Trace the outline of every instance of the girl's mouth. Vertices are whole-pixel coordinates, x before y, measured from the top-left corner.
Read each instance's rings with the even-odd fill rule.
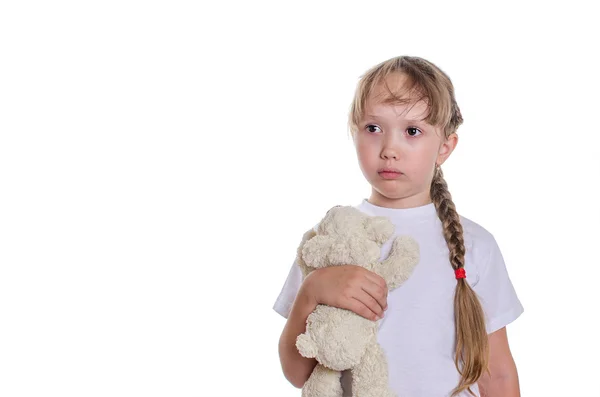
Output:
[[[396,179],[403,175],[403,174],[398,172],[382,171],[384,172],[379,172],[379,176],[380,175],[385,179]]]

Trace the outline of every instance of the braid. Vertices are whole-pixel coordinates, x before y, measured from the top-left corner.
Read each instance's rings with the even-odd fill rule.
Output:
[[[464,261],[465,251],[462,226],[454,205],[440,166],[436,164],[436,173],[431,186],[431,197],[439,217],[442,222],[444,236],[449,248],[450,254],[450,262],[454,270],[464,267]]]
[[[471,395],[476,396],[469,387],[479,380],[484,371],[488,371],[488,342],[483,309],[475,293],[467,282],[465,278],[458,278],[454,299],[456,346],[455,365],[461,376],[459,384],[453,391],[451,395],[453,397],[466,389]],[[430,195],[443,226],[443,234],[448,246],[451,266],[455,269],[464,268],[465,258],[465,249],[462,226],[442,171],[438,164],[431,184]],[[463,364],[462,369],[458,366],[460,360]]]

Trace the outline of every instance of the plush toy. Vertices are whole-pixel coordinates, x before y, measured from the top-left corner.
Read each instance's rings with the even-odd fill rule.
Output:
[[[351,311],[325,305],[319,305],[308,317],[306,331],[298,336],[296,346],[303,357],[316,358],[318,362],[311,375],[302,388],[302,397],[342,397],[341,371],[352,370],[352,397],[395,397],[388,385],[387,361],[381,347],[377,341],[378,322],[367,319]],[[297,250],[297,261],[305,278],[313,270],[329,266],[351,264],[361,266],[381,276],[387,283],[388,291],[392,291],[408,279],[419,260],[419,248],[417,242],[409,236],[399,236],[393,241],[389,256],[380,263],[381,246],[393,236],[395,227],[387,218],[382,216],[370,216],[351,206],[337,206],[330,209],[319,224],[316,231],[312,229],[305,233]]]

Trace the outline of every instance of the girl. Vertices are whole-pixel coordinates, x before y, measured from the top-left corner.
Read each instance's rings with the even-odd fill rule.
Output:
[[[457,129],[463,122],[450,78],[435,65],[419,57],[401,56],[380,63],[366,72],[359,81],[349,115],[349,127],[362,173],[372,187],[369,199],[363,199],[355,206],[366,214],[387,217],[395,224],[395,235],[411,235],[420,245],[420,260],[410,278],[388,295],[385,283],[378,275],[352,264],[321,269],[312,272],[303,282],[300,268],[294,263],[274,306],[275,310],[288,319],[279,340],[279,354],[284,375],[296,387],[301,388],[316,364],[316,360],[302,357],[295,346],[296,337],[305,330],[307,317],[319,303],[347,309],[372,320],[382,318],[377,339],[387,356],[390,387],[399,397],[488,396],[516,397],[520,395],[517,370],[509,348],[505,326],[515,320],[524,310],[510,279],[499,247],[493,235],[481,226],[457,213],[440,166],[450,157],[458,141]],[[341,379],[344,396],[351,396],[351,373],[345,370]],[[381,259],[387,257],[393,237],[383,246]]]

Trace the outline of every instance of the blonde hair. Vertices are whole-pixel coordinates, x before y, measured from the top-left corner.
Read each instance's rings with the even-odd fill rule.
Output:
[[[381,83],[385,84],[390,95],[381,102],[390,104],[406,104],[423,100],[428,106],[428,114],[423,120],[429,124],[440,128],[445,138],[454,133],[464,120],[455,99],[453,84],[448,76],[438,67],[423,58],[411,56],[399,56],[387,60],[367,70],[359,80],[351,107],[348,122],[349,131],[354,138],[358,130],[360,121],[364,115],[365,107],[374,87]],[[456,344],[454,363],[461,377],[459,383],[452,392],[451,397],[455,396],[465,390],[475,396],[470,387],[479,380],[484,371],[488,371],[489,353],[488,340],[483,309],[476,294],[464,278],[459,278],[457,282],[454,298]],[[430,195],[443,226],[443,233],[449,249],[450,264],[455,270],[464,267],[465,257],[465,249],[462,225],[440,167],[436,164],[435,172],[430,189]],[[403,89],[403,94],[398,95],[387,86],[387,77],[393,73],[400,73],[407,77],[404,87],[394,87]]]

